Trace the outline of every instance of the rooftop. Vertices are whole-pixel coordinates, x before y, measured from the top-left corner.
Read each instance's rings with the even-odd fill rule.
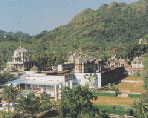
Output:
[[[65,70],[63,71],[42,71],[42,73],[47,75],[48,76],[52,76],[50,75],[55,76],[64,76],[69,74],[73,74],[74,72],[69,70]]]

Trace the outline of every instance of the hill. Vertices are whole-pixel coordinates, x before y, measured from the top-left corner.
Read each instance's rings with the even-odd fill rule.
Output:
[[[15,33],[11,32],[7,32],[2,30],[0,30],[0,42],[13,41],[17,41],[17,38],[19,41],[19,38],[25,39],[23,38],[28,38],[31,36],[29,34],[25,33],[19,31]]]
[[[92,56],[106,60],[110,56],[117,54],[119,58],[128,58],[132,59],[134,56],[144,54],[148,46],[138,45],[138,39],[143,38],[148,38],[148,29],[147,31],[148,23],[148,0],[141,0],[130,4],[113,2],[110,4],[102,4],[97,10],[87,9],[84,10],[73,18],[67,25],[61,26],[51,31],[44,31],[30,38],[29,43],[25,42],[25,47],[30,50],[33,54],[33,58],[36,62],[36,64],[44,67],[47,66],[56,65],[66,60],[70,53],[76,51],[88,54]],[[12,46],[7,46],[10,47]]]

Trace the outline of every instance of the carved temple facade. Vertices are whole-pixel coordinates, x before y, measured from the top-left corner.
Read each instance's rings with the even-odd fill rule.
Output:
[[[73,54],[69,57],[68,62],[66,62],[62,64],[58,65],[58,71],[71,70],[72,70],[76,73],[91,73],[100,72],[103,67],[103,64],[100,62],[102,61],[95,58],[90,57],[85,55],[81,55],[77,53],[75,53]]]

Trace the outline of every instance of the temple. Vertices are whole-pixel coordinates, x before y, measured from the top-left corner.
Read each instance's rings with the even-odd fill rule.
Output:
[[[95,58],[89,57],[91,56],[81,55],[77,53],[72,54],[69,58],[68,61],[69,62],[66,62],[62,64],[58,65],[58,71],[71,70],[72,70],[76,73],[95,73],[101,71],[102,67],[103,69],[103,63],[102,65],[101,60]]]
[[[20,47],[15,50],[13,56],[12,57],[12,61],[11,62],[7,62],[7,65],[6,70],[9,71],[23,71],[28,70],[33,66],[33,62],[31,61],[30,56],[28,52],[25,48],[22,48],[21,44]]]
[[[132,61],[128,59],[117,59],[116,57],[114,58],[109,59],[108,64],[108,65],[110,68],[113,67],[117,68],[120,67],[124,67],[125,71],[126,71],[127,75],[134,76],[138,76],[143,75],[144,71],[144,65],[142,59],[143,61],[143,57],[142,56],[138,56],[136,57],[132,60]]]

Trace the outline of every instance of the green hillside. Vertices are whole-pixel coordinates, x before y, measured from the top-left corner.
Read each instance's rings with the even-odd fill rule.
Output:
[[[67,25],[61,26],[51,31],[44,31],[34,36],[25,38],[24,42],[24,46],[33,54],[33,58],[37,65],[43,67],[47,67],[52,65],[56,65],[66,60],[70,53],[76,51],[88,54],[105,60],[106,58],[115,54],[118,54],[118,57],[125,58],[132,58],[137,55],[143,54],[148,47],[143,45],[138,45],[138,39],[148,37],[148,0],[141,0],[138,2],[129,4],[123,3],[112,2],[111,4],[102,4],[97,10],[87,9],[84,10],[74,17]],[[13,41],[4,42],[0,43],[0,53],[4,53],[6,50],[10,51],[13,47],[12,51],[19,45]],[[5,48],[1,48],[2,44]]]

